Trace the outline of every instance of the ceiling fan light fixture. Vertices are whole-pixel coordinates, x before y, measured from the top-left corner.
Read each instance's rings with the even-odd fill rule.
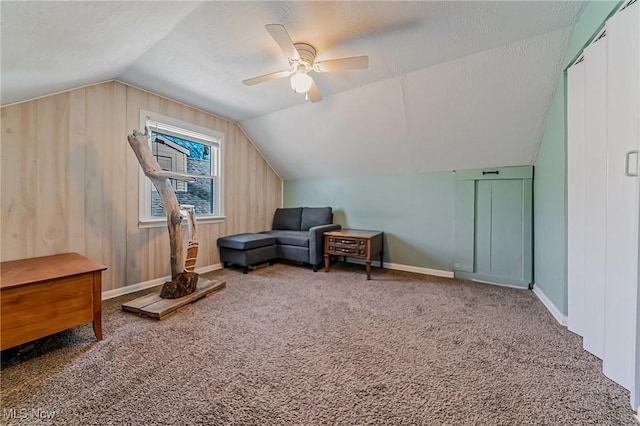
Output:
[[[266,29],[288,59],[290,69],[274,72],[241,81],[244,85],[250,86],[286,77],[290,77],[291,86],[294,93],[305,94],[305,99],[315,103],[323,99],[318,87],[308,73],[312,71],[320,73],[332,71],[338,71],[368,68],[369,62],[367,56],[362,56],[333,59],[316,62],[316,51],[314,47],[306,43],[294,43],[284,26],[279,24],[266,24]]]
[[[292,75],[291,80],[291,86],[295,93],[305,93],[309,91],[312,85],[312,81],[311,77],[304,72],[297,72]]]

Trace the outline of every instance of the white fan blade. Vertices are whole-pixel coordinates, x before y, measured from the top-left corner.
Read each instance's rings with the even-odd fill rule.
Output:
[[[318,88],[316,84],[312,78],[312,84],[310,89],[307,93],[308,99],[313,103],[321,101],[323,99]]]
[[[285,71],[280,71],[248,79],[242,81],[243,84],[250,86],[269,81],[285,77],[292,75],[290,70]]]
[[[314,69],[319,72],[323,72],[344,70],[359,69],[364,69],[368,68],[369,61],[367,56],[360,56],[356,57],[353,57],[329,60],[318,62],[314,64]]]
[[[300,59],[299,54],[294,44],[284,26],[279,24],[268,24],[264,26],[276,42],[287,57],[296,60]]]

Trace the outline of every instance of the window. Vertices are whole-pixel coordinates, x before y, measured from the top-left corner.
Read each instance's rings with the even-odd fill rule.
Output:
[[[150,135],[149,141],[151,150],[162,170],[175,172],[196,179],[188,182],[176,179],[171,179],[178,203],[193,205],[199,222],[223,218],[222,203],[222,179],[221,168],[223,134],[218,132],[157,114],[141,110],[140,119],[141,128],[147,128]],[[165,226],[166,216],[156,189],[140,169],[140,226]]]

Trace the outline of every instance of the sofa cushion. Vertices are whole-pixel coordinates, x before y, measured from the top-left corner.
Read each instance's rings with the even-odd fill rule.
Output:
[[[273,219],[272,230],[287,230],[300,231],[301,220],[302,212],[302,207],[296,208],[280,208],[276,209]]]
[[[217,240],[217,246],[222,247],[239,250],[247,250],[276,244],[276,238],[262,234],[258,234],[244,233],[246,234],[229,235],[231,236],[222,237]]]
[[[332,211],[332,207],[322,207],[316,208],[308,207],[304,207],[302,211],[301,217],[301,221],[300,230],[307,231],[311,228],[317,226],[331,224],[333,219]]]
[[[275,230],[271,231],[266,231],[262,234],[276,238],[276,243],[280,245],[290,245],[304,247],[309,247],[309,242],[310,236],[308,231],[301,231],[279,230]]]

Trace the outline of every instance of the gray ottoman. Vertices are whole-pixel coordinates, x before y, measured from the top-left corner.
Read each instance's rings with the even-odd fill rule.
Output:
[[[267,235],[246,233],[222,237],[217,240],[220,253],[220,258],[226,268],[230,263],[245,267],[242,272],[247,274],[249,266],[260,264],[276,258],[276,239]]]

